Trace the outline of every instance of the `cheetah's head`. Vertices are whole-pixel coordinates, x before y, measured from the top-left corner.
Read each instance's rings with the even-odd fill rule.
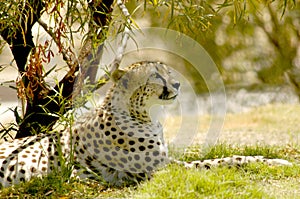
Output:
[[[173,101],[177,97],[179,90],[180,84],[173,76],[169,68],[164,64],[157,62],[140,62],[135,64],[134,64],[126,69],[123,75],[118,78],[117,83],[118,90],[122,90],[123,92],[124,100],[127,95],[129,99],[130,97],[131,104],[135,103],[136,105],[149,107],[155,104],[167,104]]]

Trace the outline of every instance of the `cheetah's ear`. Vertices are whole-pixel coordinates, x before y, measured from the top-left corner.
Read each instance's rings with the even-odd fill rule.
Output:
[[[116,69],[111,75],[113,81],[115,82],[119,80],[126,72],[126,71],[120,69]]]

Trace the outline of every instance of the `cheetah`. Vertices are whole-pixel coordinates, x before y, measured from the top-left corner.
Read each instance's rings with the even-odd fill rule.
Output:
[[[255,157],[239,156],[212,160],[196,161],[190,163],[172,160],[168,156],[168,148],[164,138],[162,125],[157,121],[153,121],[149,114],[150,107],[155,104],[167,105],[172,103],[179,94],[180,82],[175,79],[169,69],[165,64],[158,62],[144,61],[132,65],[122,70],[118,69],[110,75],[114,83],[108,91],[102,105],[84,114],[74,122],[72,128],[60,132],[45,134],[40,134],[7,142],[0,145],[0,183],[5,187],[29,180],[35,176],[43,176],[61,168],[65,164],[72,159],[73,169],[73,175],[83,179],[100,177],[112,185],[119,186],[130,183],[136,183],[150,178],[155,170],[171,162],[182,164],[186,167],[206,167],[223,164],[240,164],[252,161],[261,161],[269,163],[291,164],[285,160],[267,159],[260,156]]]

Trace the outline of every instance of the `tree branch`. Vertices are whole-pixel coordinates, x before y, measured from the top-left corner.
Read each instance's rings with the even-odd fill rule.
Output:
[[[114,1],[112,0],[105,0],[101,1],[93,0],[88,5],[92,12],[92,17],[93,15],[92,21],[89,25],[89,35],[94,35],[97,30],[100,29],[99,34],[97,34],[97,38],[103,42],[106,37],[106,31],[108,23],[111,19],[112,5]],[[79,69],[79,65],[84,66],[84,62],[91,63],[88,57],[93,51],[93,36],[87,38],[87,39],[79,54],[78,61],[59,83],[55,88],[55,91],[63,85],[63,97],[70,99],[72,98],[73,89],[76,78],[76,73]],[[99,46],[96,54],[103,49]],[[83,73],[87,73],[84,69],[83,67]],[[89,74],[96,74],[94,73],[88,73]]]

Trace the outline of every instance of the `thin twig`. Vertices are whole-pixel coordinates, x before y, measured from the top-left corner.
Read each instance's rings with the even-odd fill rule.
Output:
[[[63,59],[67,64],[70,67],[68,68],[73,68],[74,66],[79,64],[76,58],[75,58],[73,53],[72,52],[73,56],[72,58],[69,54],[68,56],[68,51],[63,48],[62,49],[61,53],[63,57]],[[38,22],[41,27],[48,33],[56,44],[58,46],[60,46],[60,42],[58,38],[56,37],[54,32],[53,32],[51,27],[49,28],[47,24],[40,19],[39,18]]]

